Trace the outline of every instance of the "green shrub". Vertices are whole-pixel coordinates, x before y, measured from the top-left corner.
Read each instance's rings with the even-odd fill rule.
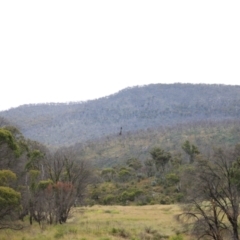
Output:
[[[174,197],[177,202],[181,202],[183,199],[184,198],[184,194],[182,193],[177,193]]]
[[[55,232],[54,238],[58,239],[63,237],[65,234],[65,232],[61,229],[60,228],[57,232],[56,234]]]
[[[105,196],[103,200],[103,204],[105,205],[108,205],[114,202],[115,200],[115,196],[111,194],[110,194],[106,196]]]
[[[71,228],[67,231],[72,234],[77,234],[77,229],[75,228]]]
[[[123,228],[112,228],[111,233],[114,235],[124,238],[129,238],[130,236],[130,234]]]
[[[177,235],[170,237],[169,240],[184,240],[183,236],[181,234],[177,234]]]
[[[174,201],[168,196],[163,196],[160,200],[160,204],[167,204],[165,205],[170,204]]]

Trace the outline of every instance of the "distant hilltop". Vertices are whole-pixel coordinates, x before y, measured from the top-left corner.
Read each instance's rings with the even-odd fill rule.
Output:
[[[127,133],[150,128],[151,129],[163,126],[171,126],[182,123],[211,120],[212,121],[217,121],[233,119],[239,119],[240,115],[240,86],[197,84],[177,84],[152,84],[139,87],[138,86],[124,89],[116,93],[106,97],[84,102],[55,103],[45,104],[35,104],[25,105],[5,111],[0,112],[0,117],[4,117],[9,123],[18,127],[25,137],[30,138],[51,146],[68,146],[80,142],[97,139],[111,135],[118,135],[122,126],[121,135]]]

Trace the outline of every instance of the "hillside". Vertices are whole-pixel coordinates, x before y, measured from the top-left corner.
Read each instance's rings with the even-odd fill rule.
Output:
[[[70,147],[71,152],[75,152],[79,159],[84,159],[92,162],[97,167],[110,167],[125,164],[128,159],[135,158],[143,162],[147,159],[151,158],[149,151],[155,147],[160,147],[172,153],[175,157],[182,153],[182,159],[186,158],[185,154],[181,147],[184,142],[187,140],[197,145],[201,153],[207,156],[211,154],[214,148],[228,147],[232,147],[239,143],[240,143],[240,120],[226,120],[224,121],[205,121],[175,125],[171,127],[161,127],[153,129],[143,130],[133,133],[128,133],[121,136],[109,136],[99,140],[84,142],[86,143],[78,143]]]
[[[216,121],[240,119],[240,86],[194,84],[176,84],[153,84],[145,86],[129,88],[125,89],[107,97],[95,100],[84,102],[70,103],[25,105],[5,111],[0,112],[0,116],[10,121],[12,125],[17,125],[25,137],[42,142],[49,146],[68,146],[80,142],[90,141],[111,135],[118,136],[121,126],[123,129],[123,134],[161,127],[169,127],[177,124],[204,121],[209,120]]]

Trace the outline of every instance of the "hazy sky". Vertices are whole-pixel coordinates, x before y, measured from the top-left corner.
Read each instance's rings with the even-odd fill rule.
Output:
[[[97,98],[111,94],[129,86],[142,85],[153,83],[172,83],[176,82],[203,83],[215,83],[240,85],[240,1],[185,0],[161,0],[153,1],[111,0],[107,1],[77,0],[60,0],[22,1],[1,0],[0,6],[0,110],[18,106],[23,104],[36,103],[78,101]]]

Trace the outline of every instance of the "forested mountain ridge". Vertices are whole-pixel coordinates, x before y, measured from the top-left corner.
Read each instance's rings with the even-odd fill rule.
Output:
[[[196,84],[177,84],[153,84],[139,87],[127,88],[107,97],[84,102],[70,103],[25,105],[5,111],[0,112],[0,116],[10,121],[12,125],[18,126],[24,136],[52,146],[69,145],[99,138],[110,135],[118,135],[121,127],[123,128],[123,133],[164,126],[170,126],[181,123],[210,120],[219,120],[239,119],[240,115],[240,86]]]

